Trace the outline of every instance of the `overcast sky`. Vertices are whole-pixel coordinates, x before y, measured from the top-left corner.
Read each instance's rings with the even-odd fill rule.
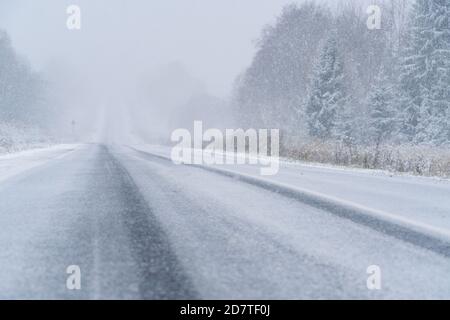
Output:
[[[6,29],[12,37],[14,45],[19,52],[28,58],[34,67],[40,69],[56,60],[64,60],[85,72],[100,73],[106,70],[117,70],[117,74],[130,75],[141,72],[151,71],[155,67],[175,61],[181,61],[193,76],[204,82],[210,93],[226,97],[236,76],[248,66],[254,53],[254,40],[258,38],[264,25],[273,22],[287,3],[302,1],[282,0],[71,0],[0,0],[0,28]],[[69,31],[66,27],[66,9],[69,4],[78,4],[82,11],[82,29],[78,31]]]

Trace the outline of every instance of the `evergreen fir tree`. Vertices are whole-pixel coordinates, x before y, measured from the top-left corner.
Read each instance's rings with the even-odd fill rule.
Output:
[[[315,69],[315,75],[310,97],[306,107],[306,113],[309,132],[311,136],[324,139],[332,137],[334,127],[335,127],[337,115],[342,106],[345,102],[344,78],[343,65],[338,54],[337,41],[333,35],[326,43],[323,49],[318,63]]]
[[[372,92],[369,98],[369,117],[370,135],[372,138],[374,143],[378,146],[385,141],[389,139],[396,130],[396,112],[394,104],[394,99],[392,83],[382,70],[372,90]]]
[[[402,132],[408,136],[411,140],[419,143],[424,142],[443,143],[447,138],[448,124],[442,120],[448,112],[450,101],[450,26],[449,22],[450,6],[450,0],[416,0],[411,13],[409,33],[406,47],[403,52],[404,57],[402,62],[400,80],[402,92],[401,103],[403,116],[402,127]]]

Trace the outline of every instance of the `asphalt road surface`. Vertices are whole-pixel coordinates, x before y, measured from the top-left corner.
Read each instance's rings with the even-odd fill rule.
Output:
[[[450,298],[450,257],[425,248],[416,242],[402,239],[315,206],[267,189],[199,168],[175,164],[162,158],[124,146],[90,144],[81,146],[0,182],[0,299],[110,299],[290,299],[313,298]],[[67,266],[78,265],[81,272],[81,290],[69,290],[66,285]],[[373,264],[381,269],[381,290],[367,289],[367,268]]]

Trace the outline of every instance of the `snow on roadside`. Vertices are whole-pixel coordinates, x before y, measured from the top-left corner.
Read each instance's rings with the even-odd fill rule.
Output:
[[[42,132],[42,130],[36,127],[32,127],[21,125],[17,125],[5,123],[0,123],[0,155],[4,154],[13,153],[24,150],[31,149],[48,147],[56,143],[51,138]]]
[[[43,164],[53,159],[56,159],[62,157],[81,146],[80,144],[60,144],[49,147],[43,148],[38,148],[0,155],[0,182],[25,171]]]
[[[449,178],[438,176],[422,176],[407,172],[399,172],[382,169],[371,169],[352,166],[346,166],[342,165],[317,162],[312,162],[283,157],[280,155],[279,160],[281,166],[286,167],[298,168],[299,169],[306,168],[335,171],[340,172],[359,173],[364,175],[381,176],[393,178],[398,177],[405,179],[428,181],[435,180],[437,181],[450,182],[450,176]],[[155,145],[147,144],[141,142],[132,146],[136,148],[148,148],[149,151],[165,156],[170,156],[171,147],[164,145]],[[251,158],[254,159],[261,159],[266,162],[271,160],[271,157],[243,154],[233,154],[238,158],[243,158],[247,160]],[[201,157],[201,151],[196,149],[193,153],[195,157]],[[229,153],[220,151],[215,151],[215,153],[225,156]],[[204,152],[209,152],[205,150]]]
[[[388,175],[384,172],[363,169],[337,168],[288,162],[281,160],[278,175],[267,177],[261,177],[259,173],[260,165],[218,165],[214,167],[250,176],[301,189],[312,194],[319,194],[367,208],[414,221],[434,227],[450,230],[450,180],[425,177],[397,175],[399,176]],[[170,158],[171,148],[164,146],[138,145],[133,148]]]

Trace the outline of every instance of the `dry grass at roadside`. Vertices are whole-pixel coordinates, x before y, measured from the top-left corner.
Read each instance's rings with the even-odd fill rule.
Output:
[[[312,162],[323,163],[347,166],[370,169],[380,169],[395,172],[409,173],[417,175],[426,176],[450,177],[450,148],[429,146],[397,145],[365,146],[348,145],[338,142],[326,142],[314,141],[312,142],[291,144],[282,148],[281,155],[292,159]]]

